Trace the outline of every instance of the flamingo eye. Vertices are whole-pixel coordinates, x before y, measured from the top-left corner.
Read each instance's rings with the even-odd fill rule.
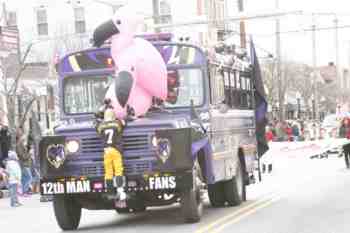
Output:
[[[120,20],[116,20],[116,24],[119,25],[121,24],[121,21]]]

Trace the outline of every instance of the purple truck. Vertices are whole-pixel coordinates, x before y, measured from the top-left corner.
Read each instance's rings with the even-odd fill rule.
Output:
[[[145,116],[129,123],[123,134],[123,160],[127,182],[126,190],[129,197],[126,208],[118,208],[107,198],[104,181],[103,148],[102,139],[97,135],[94,125],[94,113],[101,105],[108,87],[113,81],[114,66],[109,47],[79,51],[65,56],[58,65],[61,124],[55,127],[55,135],[44,137],[39,145],[41,182],[41,194],[53,196],[53,206],[58,225],[64,230],[78,229],[82,208],[93,210],[110,209],[122,213],[146,211],[146,207],[168,205],[179,202],[182,216],[186,222],[198,222],[202,216],[204,190],[208,194],[211,205],[217,207],[238,205],[246,199],[246,186],[254,181],[254,172],[256,156],[256,144],[252,80],[249,66],[239,70],[210,59],[200,48],[189,44],[175,43],[154,37],[147,37],[158,49],[167,65],[169,77],[178,79],[168,88],[177,94],[170,102],[157,102]]]

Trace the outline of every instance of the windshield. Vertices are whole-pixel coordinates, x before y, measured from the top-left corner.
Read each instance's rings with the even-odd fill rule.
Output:
[[[101,76],[77,76],[66,78],[64,85],[64,109],[67,114],[89,113],[96,112],[103,102],[108,87],[113,81],[113,75],[103,75]],[[165,108],[186,107],[190,106],[191,100],[193,100],[194,105],[198,106],[203,104],[204,96],[204,90],[203,75],[201,69],[180,69],[176,71],[179,81],[178,94],[176,102],[172,103],[165,102]]]
[[[190,106],[192,99],[195,106],[202,105],[204,100],[204,87],[203,72],[199,69],[178,69],[176,71],[178,75],[179,85],[178,90],[179,90],[176,102],[172,104],[168,102],[165,102],[165,107],[169,108],[180,107],[186,107]]]
[[[107,89],[114,77],[110,76],[104,75],[102,76],[80,76],[70,77],[65,80],[64,87],[64,109],[65,113],[71,114],[84,113],[89,113],[96,112],[103,102]]]

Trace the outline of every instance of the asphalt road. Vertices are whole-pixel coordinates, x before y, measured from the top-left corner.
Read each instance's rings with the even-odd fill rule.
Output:
[[[263,182],[249,187],[248,192],[248,201],[238,207],[212,209],[207,202],[202,221],[196,224],[183,224],[178,206],[174,206],[158,208],[153,208],[142,214],[119,215],[112,211],[83,211],[82,219],[78,232],[140,232],[144,233],[171,232],[183,233],[188,232],[199,233],[212,232],[217,233],[221,232],[248,233],[341,233],[350,232],[350,216],[350,171],[344,169],[343,159],[333,158],[321,160],[296,157],[280,159],[275,162],[273,174],[265,176]],[[9,200],[0,199],[0,233],[32,232],[39,233],[61,232],[56,223],[50,203],[39,203],[39,195],[28,199],[23,199],[24,206],[17,208],[9,208]]]

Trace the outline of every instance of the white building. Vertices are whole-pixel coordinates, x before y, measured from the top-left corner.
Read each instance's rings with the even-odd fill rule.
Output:
[[[161,23],[171,23],[175,25],[180,24],[188,24],[184,26],[178,26],[161,30],[173,32],[176,36],[176,38],[184,39],[189,38],[191,42],[197,43],[204,46],[216,44],[218,39],[218,34],[229,31],[236,31],[238,24],[237,22],[229,23],[222,21],[225,19],[236,15],[238,11],[236,0],[194,0],[190,1],[186,0],[160,0],[160,12],[161,18],[167,20],[161,20]],[[208,22],[208,24],[192,24],[199,21]]]
[[[17,25],[20,32],[20,44],[23,52],[29,44],[34,44],[29,56],[27,62],[34,63],[42,62],[49,63],[53,61],[57,54],[61,54],[75,50],[90,47],[89,39],[90,39],[94,28],[104,21],[111,17],[114,11],[119,5],[117,1],[113,1],[77,0],[28,0],[24,1],[9,1],[6,5],[6,11],[15,13],[17,17]]]
[[[152,26],[152,0],[39,0],[12,0],[6,2],[7,19],[13,24],[17,24],[21,37],[20,44],[23,52],[29,44],[33,44],[33,48],[29,55],[27,62],[34,63],[52,63],[57,55],[61,55],[71,51],[90,47],[90,40],[93,30],[101,23],[110,18],[116,9],[121,5],[127,3],[134,4],[136,9],[143,12],[148,20],[146,20],[148,27],[143,28],[149,31],[153,31]],[[160,23],[175,23],[193,22],[199,20],[208,20],[215,21],[215,24],[204,25],[192,25],[170,28],[164,30],[173,32],[178,37],[189,37],[194,42],[205,44],[216,43],[217,30],[232,29],[232,25],[237,25],[237,23],[225,24],[221,21],[224,17],[234,16],[237,11],[237,7],[236,0],[159,0],[160,18]]]
[[[47,106],[46,83],[57,81],[54,69],[54,62],[68,52],[89,48],[93,30],[103,22],[111,18],[116,9],[127,2],[134,5],[136,10],[142,12],[145,17],[145,27],[140,29],[153,32],[153,0],[24,0],[7,0],[2,11],[6,13],[6,17],[2,17],[2,25],[18,26],[20,36],[20,49],[22,57],[29,45],[33,45],[25,62],[31,64],[30,68],[25,71],[22,80],[35,90],[44,90],[37,94],[42,96],[34,106],[35,111],[41,119],[45,119]],[[226,17],[233,16],[237,10],[234,0],[159,0],[160,24],[167,24],[188,23],[188,26],[167,28],[161,30],[173,32],[176,38],[188,38],[192,42],[202,45],[208,45],[216,43],[219,30],[227,29],[227,25],[222,20]],[[200,20],[213,22],[209,24],[195,25],[191,23]],[[47,124],[43,120],[42,125]]]

